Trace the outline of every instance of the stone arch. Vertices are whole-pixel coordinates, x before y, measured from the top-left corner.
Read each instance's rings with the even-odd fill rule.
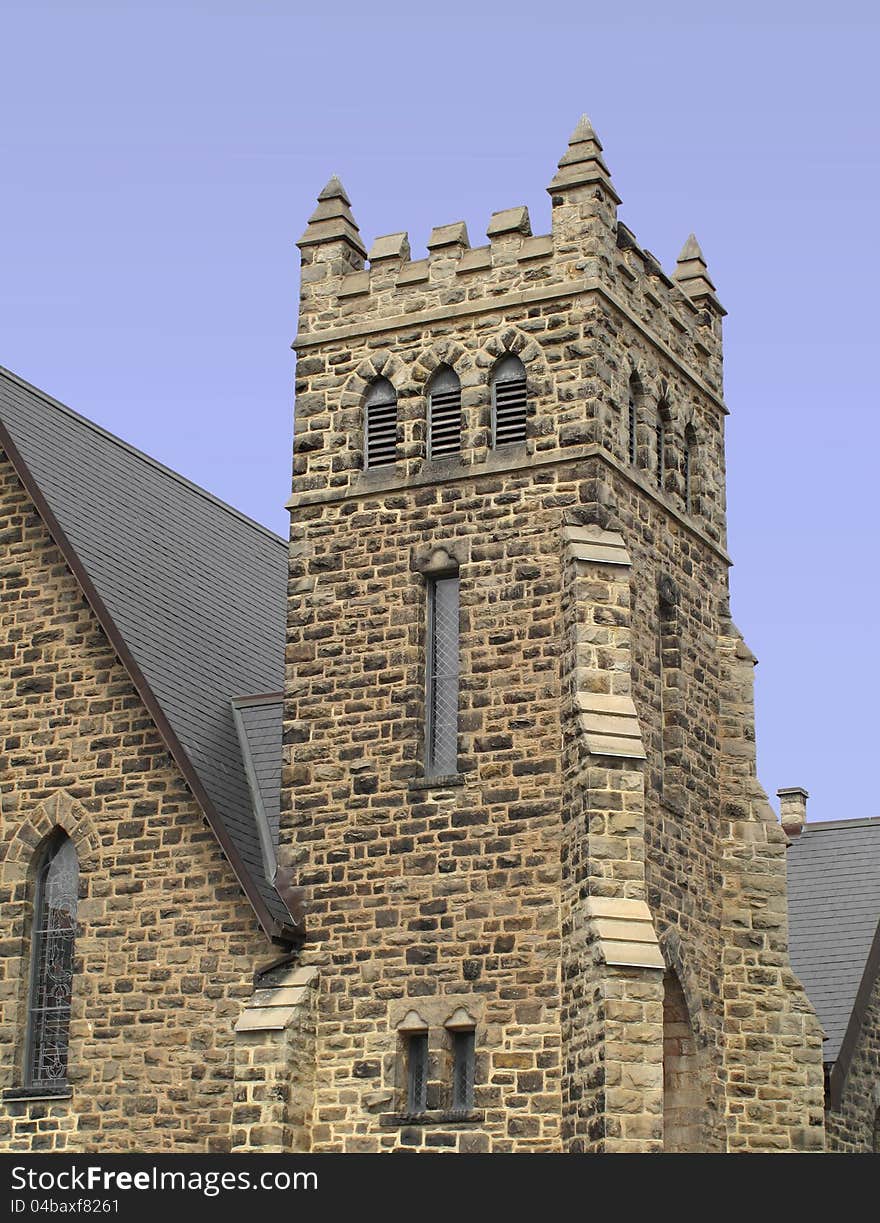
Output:
[[[456,340],[448,339],[439,341],[421,352],[415,362],[415,367],[420,376],[418,380],[422,389],[426,387],[432,375],[439,366],[448,365],[460,379],[462,387],[474,385],[476,380],[476,365],[473,357],[469,350]]]
[[[376,353],[362,360],[346,381],[343,388],[344,402],[350,403],[354,398],[361,405],[371,384],[379,377],[387,378],[399,395],[404,383],[405,365],[398,357],[392,354]]]
[[[667,967],[664,977],[663,1032],[664,1150],[670,1152],[707,1151],[709,1140],[709,1106],[707,1077],[703,1054],[704,1036],[704,1023],[699,994],[692,976],[686,968],[679,936],[676,931],[668,931],[660,941]]]
[[[385,353],[376,353],[362,360],[344,383],[339,403],[347,410],[342,416],[348,432],[348,444],[357,457],[358,465],[363,466],[365,443],[365,400],[371,385],[379,378],[385,378],[390,382],[399,400],[405,383],[405,365],[396,355]]]
[[[506,354],[516,355],[525,367],[528,393],[531,400],[550,393],[551,385],[547,365],[542,348],[535,339],[513,326],[510,326],[487,337],[476,355],[475,364],[485,375],[484,381],[488,387],[491,370]]]
[[[687,512],[694,514],[699,513],[700,479],[701,475],[700,460],[700,438],[694,420],[693,413],[685,423],[682,434],[681,464],[682,500]]]
[[[10,988],[9,1015],[17,1073],[24,1074],[24,1066],[30,985],[32,924],[37,872],[48,840],[60,829],[69,838],[77,854],[79,899],[87,900],[90,877],[99,864],[101,841],[91,814],[67,791],[61,790],[50,796],[11,826],[8,836],[0,847],[0,882],[16,902],[11,929],[7,932],[18,942],[18,950],[6,958],[7,984]],[[74,988],[70,1019],[70,1056],[72,1065],[81,1067],[83,1044],[83,1001],[81,993]]]
[[[526,390],[530,420],[534,421],[539,409],[539,405],[551,402],[552,382],[542,347],[534,338],[514,326],[508,326],[484,338],[475,358],[479,384],[479,405],[478,434],[474,437],[477,444],[488,446],[491,438],[492,396],[492,375],[495,368],[504,357],[510,355],[517,357],[525,368]]]
[[[62,789],[41,803],[31,812],[10,828],[10,833],[0,848],[0,878],[7,884],[23,883],[29,879],[39,849],[56,828],[62,829],[74,844],[79,862],[81,885],[84,877],[97,866],[100,849],[100,839],[91,814],[70,794]]]

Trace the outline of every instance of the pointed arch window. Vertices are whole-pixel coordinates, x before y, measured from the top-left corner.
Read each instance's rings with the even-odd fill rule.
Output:
[[[428,611],[426,686],[426,776],[453,775],[457,773],[458,716],[459,698],[459,578],[457,574],[429,578],[427,587]]]
[[[26,1087],[52,1089],[66,1086],[69,1030],[73,981],[79,870],[75,847],[65,833],[58,829],[49,839],[43,850],[36,872],[33,919],[30,990],[25,1065]]]
[[[397,431],[397,396],[394,388],[387,378],[378,378],[369,386],[364,403],[365,411],[365,436],[364,467],[371,468],[393,464],[396,459]]]
[[[431,379],[428,388],[428,459],[459,455],[461,448],[461,390],[459,378],[448,365],[438,367]]]
[[[661,402],[658,408],[656,422],[655,449],[657,487],[662,490],[664,486],[664,481],[667,458],[667,423],[666,419],[668,410],[665,404]]]
[[[491,376],[492,406],[492,447],[525,441],[527,420],[527,391],[526,370],[521,360],[513,354],[507,354],[496,363]]]
[[[696,434],[692,425],[688,425],[685,434],[685,443],[683,461],[684,495],[686,513],[693,513],[694,507],[694,471],[696,451]]]
[[[641,385],[637,374],[633,373],[629,380],[627,431],[627,451],[630,464],[635,465],[637,461],[637,442],[638,412],[641,390]]]

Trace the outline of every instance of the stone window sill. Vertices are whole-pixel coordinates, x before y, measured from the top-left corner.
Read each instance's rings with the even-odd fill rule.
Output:
[[[48,1102],[71,1099],[73,1090],[65,1083],[57,1088],[37,1087],[33,1088],[17,1087],[7,1089],[2,1092],[2,1099],[3,1103],[24,1102]]]
[[[433,789],[442,789],[465,785],[465,777],[461,774],[429,776],[411,779],[408,783],[408,790],[413,791],[419,791]]]
[[[379,1124],[384,1128],[400,1128],[406,1126],[416,1126],[482,1124],[485,1120],[485,1110],[431,1110],[421,1113],[391,1113],[379,1115]]]

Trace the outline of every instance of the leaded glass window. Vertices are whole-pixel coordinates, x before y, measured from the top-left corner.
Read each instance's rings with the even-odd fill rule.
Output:
[[[428,1060],[428,1033],[413,1033],[408,1040],[407,1079],[407,1111],[414,1114],[424,1112],[427,1106]]]
[[[32,949],[32,959],[26,1071],[28,1086],[52,1088],[66,1085],[73,974],[78,887],[78,863],[74,845],[63,832],[53,834],[45,850],[36,876]]]
[[[427,713],[426,742],[426,774],[436,776],[451,775],[457,773],[457,746],[459,690],[459,578],[455,576],[430,580],[428,587],[428,642],[426,700]]]
[[[456,1111],[470,1111],[473,1107],[475,1056],[475,1033],[472,1029],[453,1032],[453,1083],[452,1108]]]

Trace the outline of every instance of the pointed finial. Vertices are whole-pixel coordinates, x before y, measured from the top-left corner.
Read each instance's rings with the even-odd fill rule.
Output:
[[[345,241],[360,258],[361,266],[366,254],[366,249],[360,237],[358,227],[351,210],[349,198],[339,177],[333,174],[317,198],[317,207],[309,218],[307,228],[298,243],[299,248],[341,240]]]
[[[678,258],[678,262],[688,261],[694,259],[700,260],[705,265],[705,260],[701,249],[695,235],[691,233],[686,241]]]
[[[583,113],[569,140],[567,149],[558,163],[558,171],[548,189],[552,195],[566,188],[586,185],[601,181],[616,203],[621,203],[611,184],[610,173],[602,155],[603,147],[588,116]]]
[[[708,273],[706,261],[695,235],[691,233],[684,245],[678,258],[673,279],[682,291],[694,301],[708,301],[721,314],[726,313],[717,298],[715,287]]]
[[[319,202],[332,199],[342,199],[346,205],[350,207],[350,200],[339,177],[334,172],[331,176],[326,185],[317,197]]]

